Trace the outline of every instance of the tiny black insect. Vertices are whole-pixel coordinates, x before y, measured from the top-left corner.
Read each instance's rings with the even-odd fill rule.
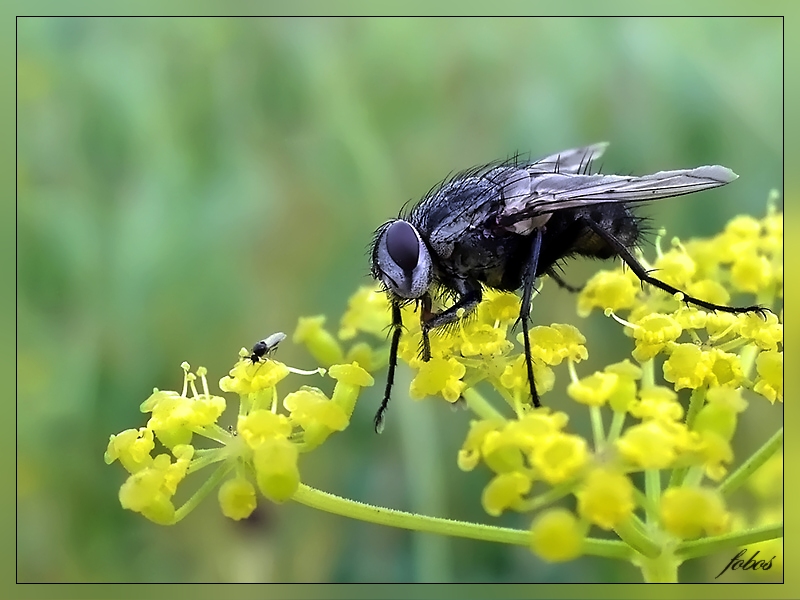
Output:
[[[483,286],[503,291],[523,290],[520,315],[531,399],[535,408],[540,405],[534,382],[528,333],[532,293],[536,278],[546,273],[567,289],[555,269],[564,260],[578,255],[606,259],[618,255],[641,280],[671,294],[683,293],[683,301],[710,310],[736,313],[765,311],[761,306],[731,307],[707,302],[693,297],[651,276],[632,254],[642,235],[642,219],[633,213],[633,204],[688,194],[725,185],[739,177],[729,169],[717,165],[661,172],[639,177],[590,173],[591,164],[604,153],[608,143],[600,143],[554,154],[531,163],[517,157],[464,171],[434,187],[410,212],[385,223],[376,231],[371,252],[371,275],[384,286],[391,303],[393,333],[385,394],[374,421],[379,433],[392,388],[402,327],[401,306],[411,302],[419,304],[422,334],[422,360],[430,360],[430,330],[452,323],[481,303]],[[432,312],[432,296],[455,297],[455,303],[441,312]]]
[[[252,361],[253,364],[256,364],[273,352],[282,341],[287,337],[283,332],[277,332],[258,342],[251,348],[251,354],[248,358]]]

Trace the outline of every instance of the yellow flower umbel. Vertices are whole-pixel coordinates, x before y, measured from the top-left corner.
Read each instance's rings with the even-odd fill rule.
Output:
[[[748,458],[735,455],[733,441],[750,405],[783,402],[783,334],[781,321],[773,312],[714,313],[686,305],[681,294],[670,295],[641,283],[629,269],[599,271],[577,296],[576,313],[587,317],[596,307],[617,322],[630,341],[630,358],[580,373],[590,350],[602,358],[607,351],[605,340],[587,340],[574,325],[556,323],[531,327],[529,334],[534,377],[538,393],[553,399],[537,410],[532,407],[522,337],[513,331],[520,312],[520,297],[487,289],[476,311],[449,327],[431,331],[431,360],[421,360],[420,308],[412,302],[401,307],[404,328],[398,351],[399,367],[411,370],[407,394],[396,385],[394,402],[432,397],[451,404],[461,401],[474,415],[455,460],[461,470],[483,472],[485,486],[477,499],[490,519],[511,511],[523,514],[526,526],[516,529],[423,516],[366,505],[314,490],[301,482],[299,458],[348,426],[361,389],[374,383],[372,375],[387,365],[389,353],[390,306],[385,293],[372,286],[361,287],[352,297],[337,329],[327,329],[325,315],[300,318],[294,336],[336,382],[330,396],[317,387],[301,386],[279,396],[277,387],[292,374],[314,375],[325,370],[299,371],[272,359],[254,363],[243,349],[241,359],[220,382],[221,390],[240,396],[236,425],[226,429],[217,424],[227,405],[223,397],[210,395],[204,369],[185,373],[182,393],[155,391],[141,408],[152,415],[146,426],[111,436],[105,460],[118,460],[131,475],[119,491],[122,505],[158,523],[175,523],[216,486],[223,514],[234,519],[246,518],[254,510],[259,494],[275,502],[293,501],[345,516],[395,527],[521,545],[550,563],[592,555],[629,561],[642,571],[645,581],[677,581],[678,565],[694,557],[757,547],[772,556],[782,535],[781,461],[782,427]],[[674,242],[665,253],[658,242],[652,264],[640,255],[643,266],[657,270],[656,276],[692,295],[714,303],[754,305],[777,309],[782,297],[782,215],[772,206],[763,220],[737,216],[716,238]],[[213,462],[221,466],[180,509],[172,502],[179,484],[188,475]],[[760,510],[739,514],[728,497],[741,487],[749,488]],[[571,415],[588,411],[589,435],[572,426]],[[206,450],[195,445],[202,436],[219,446]],[[443,485],[431,479],[425,486]]]
[[[332,365],[327,373],[336,381],[331,398],[318,388],[305,386],[285,396],[282,405],[286,412],[279,411],[277,385],[290,374],[325,375],[325,369],[301,371],[269,358],[254,362],[243,348],[239,360],[219,384],[222,391],[239,395],[239,408],[235,427],[224,428],[217,424],[227,405],[225,398],[210,394],[205,368],[201,367],[193,374],[188,364],[183,362],[184,382],[182,393],[156,390],[141,406],[141,411],[152,414],[145,427],[111,436],[105,456],[107,464],[119,460],[130,475],[118,494],[123,507],[140,513],[158,524],[172,524],[185,517],[204,496],[225,479],[219,489],[218,498],[223,514],[235,520],[247,518],[257,506],[256,488],[272,502],[283,502],[293,497],[300,485],[299,455],[320,445],[332,433],[347,428],[360,389],[373,384],[373,378],[356,363]],[[219,467],[181,508],[176,509],[173,502],[179,483],[189,474],[216,463]],[[217,445],[212,448],[196,448],[193,444],[198,437],[205,438]],[[153,455],[157,441],[167,451]],[[202,393],[196,387],[198,377],[202,385]]]
[[[568,560],[582,554],[607,554],[616,545],[586,535],[592,527],[614,531],[649,581],[674,578],[680,561],[724,544],[733,522],[723,495],[746,474],[743,466],[726,478],[731,464],[736,464],[731,442],[741,413],[748,407],[742,393],[749,389],[773,402],[782,399],[782,328],[774,313],[731,314],[702,311],[650,286],[642,287],[630,270],[600,271],[578,295],[578,313],[586,315],[597,306],[616,319],[632,339],[631,359],[580,376],[577,363],[586,357],[589,344],[573,326],[532,327],[530,334],[537,387],[542,393],[556,388],[553,367],[566,359],[570,378],[565,394],[588,409],[593,434],[591,442],[567,430],[567,413],[529,408],[524,356],[506,349],[484,352],[492,361],[470,362],[472,356],[481,355],[479,344],[465,346],[463,338],[481,327],[481,316],[460,327],[461,335],[439,344],[438,365],[420,366],[410,352],[403,356],[422,375],[428,368],[440,374],[443,383],[424,391],[451,400],[458,388],[449,393],[444,382],[464,382],[460,393],[481,418],[474,420],[457,460],[463,470],[473,470],[483,463],[492,474],[482,494],[482,506],[491,517],[506,511],[532,512],[570,494],[577,499],[577,516],[558,508],[534,518],[529,543],[534,552],[549,561]],[[711,241],[676,242],[668,253],[659,252],[654,264],[659,278],[711,302],[726,303],[745,292],[756,294],[756,301],[768,308],[781,295],[778,274],[781,246],[776,240],[776,213],[772,209],[766,220],[736,222]],[[488,401],[469,384],[486,379],[515,412],[507,420],[486,408]],[[780,445],[781,431],[756,454],[756,460],[766,459]],[[753,535],[767,539],[780,533],[774,522]],[[684,389],[691,393],[688,412],[680,400]],[[635,488],[633,474],[643,474],[643,490]],[[656,382],[656,367],[662,365],[663,382]],[[603,412],[611,412],[610,425]]]

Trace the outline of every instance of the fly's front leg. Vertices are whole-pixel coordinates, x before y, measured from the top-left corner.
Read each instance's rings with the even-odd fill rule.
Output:
[[[455,322],[464,315],[473,311],[482,300],[482,292],[479,285],[474,288],[465,286],[459,299],[450,307],[439,313],[433,313],[431,309],[432,301],[429,294],[425,294],[421,299],[422,303],[420,319],[422,334],[422,359],[426,362],[430,360],[431,354],[429,334],[430,330]],[[458,313],[463,309],[463,315]]]
[[[402,315],[400,305],[397,301],[392,301],[392,339],[391,343],[387,379],[384,397],[374,419],[374,425],[376,433],[380,433],[383,429],[384,421],[384,415],[389,402],[393,385],[397,361],[398,347],[402,332]]]
[[[428,362],[431,357],[431,352],[429,335],[426,323],[436,316],[432,311],[432,299],[429,293],[425,293],[421,299],[420,321],[422,336],[422,340],[421,355],[424,362]]]

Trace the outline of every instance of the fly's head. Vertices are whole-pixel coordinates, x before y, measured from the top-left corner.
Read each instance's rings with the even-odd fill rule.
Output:
[[[418,299],[427,292],[432,282],[432,260],[427,247],[416,228],[405,220],[397,219],[386,223],[377,230],[372,251],[372,276],[383,284],[386,289],[402,299]]]

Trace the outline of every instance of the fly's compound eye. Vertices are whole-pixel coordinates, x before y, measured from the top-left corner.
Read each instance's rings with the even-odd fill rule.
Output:
[[[420,241],[411,225],[404,221],[395,221],[388,228],[386,232],[386,248],[389,255],[400,268],[407,272],[411,272],[418,265]]]
[[[420,297],[430,288],[432,277],[432,264],[430,255],[417,230],[409,222],[397,220],[388,224],[380,234],[373,255],[373,274],[385,284],[389,289],[402,298],[415,299]]]

